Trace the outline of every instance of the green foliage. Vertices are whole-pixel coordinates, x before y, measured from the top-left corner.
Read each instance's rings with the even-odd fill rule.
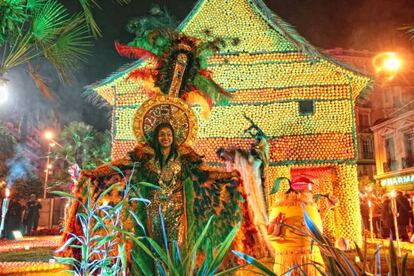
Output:
[[[71,165],[76,164],[82,169],[92,169],[110,161],[111,153],[111,146],[112,140],[109,131],[101,132],[97,131],[93,127],[82,122],[72,122],[65,127],[61,132],[58,141],[58,145],[54,147],[51,155],[54,164],[62,168],[54,171],[53,175],[50,176],[49,185],[55,189],[69,191],[69,185],[72,181],[68,172],[68,169]]]
[[[127,27],[127,31],[134,35],[138,38],[144,36],[147,31],[157,30],[164,29],[174,29],[179,23],[172,17],[170,15],[166,9],[162,9],[159,5],[154,5],[146,15],[135,18],[129,21]]]
[[[0,76],[12,68],[19,65],[27,62],[36,57],[44,57],[54,66],[62,78],[69,79],[69,72],[77,67],[85,54],[87,54],[86,48],[91,46],[90,35],[83,15],[72,15],[58,0],[34,0],[20,1],[4,0],[0,2],[0,15],[5,15],[0,22],[0,42],[2,59],[0,62]]]
[[[194,236],[194,227],[190,227],[189,232],[183,242],[182,248],[180,248],[176,240],[168,241],[167,234],[167,229],[162,225],[164,236],[163,245],[160,245],[149,237],[144,238],[149,244],[147,252],[155,252],[148,255],[152,258],[155,264],[157,275],[171,275],[178,276],[195,275],[199,276],[204,275],[216,275],[216,271],[218,270],[227,254],[230,247],[240,227],[240,223],[236,225],[224,240],[216,248],[212,248],[212,241],[208,237],[209,232],[212,231],[211,224],[212,226],[213,217],[210,218],[199,236]],[[133,255],[134,260],[138,265],[141,271],[146,275],[153,275],[153,267],[144,266],[145,257],[141,254]],[[218,273],[217,275],[226,275],[226,272],[235,271],[239,267],[235,267]],[[160,210],[160,220],[164,221],[163,215]],[[197,261],[202,261],[197,267]]]
[[[276,276],[276,274],[272,272],[274,271],[269,270],[266,266],[259,261],[255,259],[255,258],[238,251],[234,250],[232,252],[237,256],[239,257],[248,263],[254,266],[267,275],[272,276]]]
[[[89,30],[90,30],[94,37],[101,37],[102,35],[100,28],[96,22],[93,15],[93,10],[97,8],[100,8],[98,1],[94,0],[78,0],[83,10],[84,18]],[[120,4],[126,4],[130,3],[131,0],[118,0],[116,1]]]
[[[81,255],[81,259],[76,259],[72,257],[54,257],[58,262],[71,265],[72,269],[70,272],[74,275],[94,275],[99,272],[102,275],[126,275],[126,254],[124,244],[120,244],[116,237],[126,237],[122,232],[122,210],[128,199],[128,185],[120,202],[114,206],[110,205],[98,205],[98,200],[110,192],[119,188],[119,185],[113,185],[106,190],[95,200],[91,195],[90,184],[88,184],[86,201],[83,202],[69,194],[62,192],[53,192],[59,196],[64,196],[72,200],[79,202],[79,209],[76,218],[80,223],[84,232],[82,237],[71,233],[69,238],[62,247],[57,250],[57,252],[65,250],[69,247],[75,250],[79,250]],[[118,254],[114,257],[112,253],[117,248]],[[106,232],[106,236],[101,234]]]
[[[24,1],[23,0],[19,1],[11,0],[2,0],[0,3],[0,47],[4,45],[9,34],[15,35],[21,33],[20,26],[28,19],[28,15],[25,11],[25,6],[23,5]]]
[[[109,131],[101,132],[97,131],[93,127],[82,122],[71,122],[62,130],[58,141],[61,147],[57,147],[54,153],[56,159],[64,159],[71,165],[77,163],[81,169],[91,169],[105,163],[109,162],[111,150],[111,137]]]

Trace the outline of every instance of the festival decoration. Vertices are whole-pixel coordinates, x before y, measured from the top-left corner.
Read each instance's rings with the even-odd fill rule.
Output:
[[[192,106],[198,121],[198,137],[194,146],[198,153],[203,155],[210,165],[222,166],[222,161],[216,156],[216,150],[221,147],[248,149],[254,140],[243,135],[243,131],[250,123],[242,118],[244,113],[255,122],[268,136],[270,151],[269,165],[265,171],[266,179],[265,188],[269,194],[273,179],[280,176],[290,177],[295,169],[317,170],[321,168],[330,168],[324,173],[319,175],[321,179],[311,180],[316,183],[312,188],[314,193],[333,194],[338,200],[338,208],[324,220],[324,228],[329,236],[362,242],[361,235],[356,166],[356,139],[354,106],[356,98],[371,84],[369,78],[321,54],[290,26],[267,8],[261,0],[200,0],[179,27],[178,32],[191,37],[196,37],[201,41],[207,41],[214,37],[226,38],[230,42],[208,57],[204,69],[210,72],[214,81],[232,96],[229,104],[213,103],[207,120],[203,120],[204,112],[198,104]],[[156,58],[147,58],[128,65],[104,80],[89,88],[113,107],[113,158],[119,158],[135,146],[135,136],[131,128],[135,110],[150,97],[146,91],[145,80],[142,76],[136,78],[130,77],[132,72],[157,69]],[[300,113],[300,106],[303,101],[312,101],[313,112],[306,115]],[[268,197],[267,202],[269,209],[281,194],[277,193]],[[204,107],[211,102],[207,100],[199,103]]]
[[[206,69],[207,63],[207,59],[213,52],[218,50],[220,45],[225,43],[220,39],[204,42],[167,29],[150,30],[144,32],[142,36],[134,40],[133,46],[123,45],[118,42],[115,43],[115,47],[120,55],[135,59],[152,59],[153,68],[146,67],[135,69],[129,73],[128,79],[140,79],[145,82],[144,86],[149,89],[148,94],[157,93],[169,94],[173,83],[174,74],[183,75],[180,84],[182,89],[177,96],[193,101],[200,101],[204,109],[204,116],[206,116],[211,108],[212,101],[221,104],[227,103],[227,98],[232,96],[228,93],[212,79],[212,73]],[[181,64],[185,64],[181,72],[176,70]],[[211,103],[207,109],[204,102]],[[194,97],[194,93],[197,93],[198,97]]]
[[[306,275],[319,275],[317,269],[312,265],[303,265],[315,262],[324,264],[318,247],[311,245],[311,238],[301,234],[298,230],[305,230],[304,221],[304,211],[322,232],[322,221],[316,205],[313,201],[312,194],[306,191],[297,191],[292,188],[291,191],[286,193],[275,202],[270,212],[270,217],[271,224],[269,227],[269,239],[274,247],[275,255],[273,270],[277,275],[281,275],[296,265],[301,266]]]
[[[22,251],[32,249],[45,248],[58,249],[60,241],[60,237],[55,235],[56,236],[30,237],[24,237],[19,240],[0,240],[0,254],[3,253],[17,251]]]
[[[57,263],[37,262],[2,262],[0,265],[0,270],[2,274],[9,275],[45,275],[43,276],[52,275],[70,275],[70,273],[61,272],[70,268],[66,265]]]
[[[195,116],[190,107],[184,102],[178,98],[167,96],[159,95],[148,100],[139,108],[135,114],[133,128],[137,142],[140,143],[144,142],[151,143],[153,142],[151,138],[156,127],[161,123],[170,123],[176,131],[176,136],[178,145],[193,145],[195,141],[197,133],[197,124]]]
[[[144,36],[140,48],[117,45],[118,51],[129,56],[145,59],[161,56],[154,70],[143,70],[132,72],[136,76],[140,76],[144,82],[150,80],[158,88],[155,95],[148,99],[137,109],[134,117],[133,128],[138,144],[123,158],[89,171],[83,171],[74,192],[75,198],[67,218],[62,248],[58,253],[85,260],[77,245],[84,245],[82,239],[72,237],[89,237],[91,231],[101,231],[100,239],[111,232],[112,237],[96,243],[112,249],[109,254],[124,255],[124,270],[128,259],[131,271],[140,271],[145,274],[148,269],[141,264],[151,262],[150,255],[138,243],[133,245],[124,233],[109,229],[101,221],[109,220],[106,212],[95,214],[95,207],[112,208],[112,204],[116,204],[120,219],[120,229],[125,229],[137,237],[151,239],[156,243],[164,245],[166,251],[171,245],[166,240],[176,241],[178,247],[185,251],[190,246],[194,235],[203,234],[206,221],[213,216],[217,218],[213,223],[213,229],[209,235],[212,242],[202,246],[214,247],[226,237],[235,224],[239,223],[242,230],[235,232],[233,244],[234,248],[242,248],[247,252],[256,253],[255,246],[262,246],[255,241],[257,230],[250,220],[245,194],[238,171],[221,171],[205,165],[202,156],[198,155],[191,147],[196,137],[197,129],[196,117],[193,111],[181,98],[189,89],[194,87],[208,96],[217,103],[226,92],[212,80],[209,72],[199,70],[201,59],[197,54],[205,48],[193,39],[184,35],[172,35],[175,39],[170,43],[162,39],[170,33],[161,31],[156,31]],[[82,220],[82,213],[89,217],[90,210],[97,216],[92,220]],[[101,261],[100,254],[89,256],[88,252],[87,262],[95,258]],[[131,195],[130,190],[134,193],[143,198],[134,199]],[[111,245],[114,240],[120,241],[118,246]],[[93,203],[90,209],[83,206]],[[120,187],[113,194],[114,187]],[[155,42],[159,37],[161,41]],[[166,35],[158,37],[162,33]]]

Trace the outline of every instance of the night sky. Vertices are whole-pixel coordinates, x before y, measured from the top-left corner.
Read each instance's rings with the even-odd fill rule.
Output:
[[[296,28],[299,33],[315,46],[324,49],[339,47],[349,49],[381,51],[386,50],[398,50],[402,48],[411,50],[411,46],[406,33],[399,29],[410,24],[414,24],[414,0],[409,0],[274,0],[265,2],[273,11]],[[196,2],[195,0],[175,0],[153,1],[132,0],[131,4],[122,7],[114,1],[101,1],[102,10],[95,10],[95,17],[103,32],[103,38],[97,40],[91,54],[82,68],[76,72],[74,81],[70,84],[63,84],[56,80],[56,76],[50,66],[43,65],[42,70],[46,75],[48,82],[52,89],[58,96],[58,100],[51,105],[60,113],[63,121],[83,120],[93,125],[99,129],[109,128],[108,109],[100,109],[86,102],[79,96],[83,87],[104,78],[129,61],[116,55],[113,45],[113,40],[119,40],[125,43],[132,39],[132,35],[128,34],[125,29],[126,24],[131,18],[142,15],[148,11],[152,4],[156,3],[166,7],[175,18],[182,20],[190,11]],[[42,98],[33,85],[29,83],[24,85],[20,83],[23,88],[18,94],[24,97],[25,101],[16,99],[9,105],[20,109],[27,104],[32,105],[35,101],[46,110],[51,104]],[[77,10],[76,0],[65,0],[64,2],[70,9]],[[23,72],[15,79],[28,82]],[[23,96],[29,92],[31,96]],[[13,110],[10,106],[8,112]]]

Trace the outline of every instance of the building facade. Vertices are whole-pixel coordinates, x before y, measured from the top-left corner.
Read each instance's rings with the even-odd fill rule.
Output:
[[[375,178],[379,182],[381,186],[388,190],[414,191],[414,102],[411,102],[405,110],[401,110],[390,118],[373,126],[372,129],[374,133],[377,172]]]

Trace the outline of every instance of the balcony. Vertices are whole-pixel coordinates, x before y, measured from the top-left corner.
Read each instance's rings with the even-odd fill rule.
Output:
[[[384,172],[388,172],[397,171],[398,169],[398,164],[397,160],[390,160],[386,162],[383,162],[383,168]]]
[[[403,169],[408,168],[414,167],[414,156],[408,156],[410,157],[406,157],[401,159],[402,163],[401,162],[402,166]]]

